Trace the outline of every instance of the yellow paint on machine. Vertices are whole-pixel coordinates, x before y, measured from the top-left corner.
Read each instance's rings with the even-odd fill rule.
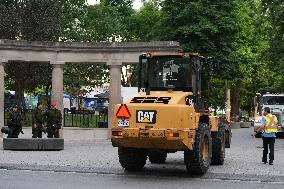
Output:
[[[117,137],[112,137],[112,142],[114,146],[142,148],[171,149],[169,150],[181,150],[192,149],[195,135],[195,130],[197,129],[199,120],[200,114],[195,112],[194,105],[186,105],[185,98],[193,94],[189,92],[166,92],[151,92],[151,95],[140,94],[139,97],[171,97],[171,98],[168,104],[158,103],[130,103],[131,99],[125,102],[129,111],[131,114],[129,121],[129,127],[118,127],[117,124],[119,118],[113,118],[112,127],[113,130],[121,130],[124,135]],[[156,122],[151,124],[148,117],[143,119],[141,123],[137,123],[136,111],[156,111]],[[178,133],[178,137],[169,137],[167,133]],[[114,111],[116,113],[120,105],[116,105]],[[215,124],[214,119],[212,119],[212,123]]]

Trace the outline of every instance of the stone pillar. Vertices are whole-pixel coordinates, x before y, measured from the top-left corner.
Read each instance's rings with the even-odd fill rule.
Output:
[[[112,124],[112,118],[114,114],[114,105],[116,104],[120,104],[121,102],[121,66],[123,65],[110,65],[110,79],[109,94],[109,98],[108,117],[108,123],[109,133],[108,138],[112,137],[111,136],[111,132],[110,132]]]
[[[57,109],[61,110],[62,116],[62,118],[64,113],[63,110],[63,73],[64,63],[52,62],[51,61],[52,67],[52,86],[51,101],[55,101],[57,105]],[[62,128],[60,131],[60,138],[63,138],[63,126],[62,124]]]
[[[4,91],[5,93],[4,80],[5,74],[4,67],[5,63],[1,62],[0,63],[0,130],[4,125]],[[3,136],[1,132],[0,133],[0,138],[4,137]]]
[[[231,103],[230,94],[230,90],[229,87],[226,91],[226,119],[228,122],[229,123],[230,123],[230,119],[231,109],[231,105],[230,101]]]

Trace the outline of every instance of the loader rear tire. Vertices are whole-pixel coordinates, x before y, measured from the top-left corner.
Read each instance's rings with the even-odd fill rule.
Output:
[[[132,171],[136,171],[140,170],[145,166],[147,158],[147,151],[143,149],[129,148],[127,148],[119,147],[118,150],[119,161],[121,165],[125,170]]]
[[[184,152],[184,160],[187,170],[190,174],[198,175],[202,175],[206,173],[209,167],[211,162],[212,152],[212,140],[209,126],[205,123],[200,123],[199,127],[196,133],[195,141],[193,146],[193,150],[188,150]]]
[[[152,163],[160,164],[164,164],[166,160],[167,156],[167,152],[162,151],[158,150],[150,150],[148,154],[149,160]]]
[[[222,122],[219,126],[218,132],[216,132],[212,133],[212,155],[211,164],[214,165],[222,165],[224,164],[225,154],[225,126]]]

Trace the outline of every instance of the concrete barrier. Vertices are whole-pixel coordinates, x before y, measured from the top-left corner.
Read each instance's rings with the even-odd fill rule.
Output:
[[[240,125],[241,128],[250,128],[252,124],[251,122],[241,122]]]
[[[240,126],[240,122],[234,122],[232,123],[231,124],[231,129],[240,129],[241,127]]]
[[[63,137],[65,141],[68,140],[104,140],[108,139],[109,132],[108,128],[87,128],[69,127],[64,127],[63,130],[60,131],[63,132]],[[23,129],[24,133],[23,135],[21,134],[20,133],[19,138],[32,138],[32,131],[31,127],[25,127]],[[47,134],[43,134],[43,138],[47,138]],[[4,133],[3,138],[5,138],[8,136],[5,134]],[[0,136],[2,134],[1,132]]]
[[[32,139],[26,138],[4,138],[3,141],[3,149],[6,150],[63,150],[64,148],[64,139],[58,138],[43,139],[31,138]]]
[[[108,137],[108,128],[87,128],[69,127],[64,127],[63,133],[64,131],[63,138],[66,140],[106,140]]]

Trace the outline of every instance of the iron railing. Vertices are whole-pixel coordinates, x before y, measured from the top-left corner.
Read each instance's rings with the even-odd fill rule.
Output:
[[[65,109],[64,112],[64,119],[63,123],[65,127],[76,127],[95,128],[106,128],[107,126],[108,118],[107,113],[107,109],[103,111],[93,110],[72,110]]]

